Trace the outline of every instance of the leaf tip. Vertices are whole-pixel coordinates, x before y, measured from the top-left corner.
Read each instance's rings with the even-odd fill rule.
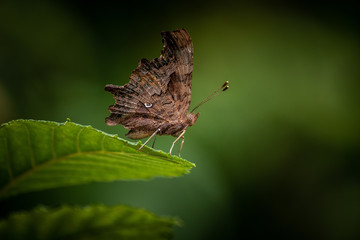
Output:
[[[69,122],[71,122],[71,119],[70,118],[66,118],[66,123]]]

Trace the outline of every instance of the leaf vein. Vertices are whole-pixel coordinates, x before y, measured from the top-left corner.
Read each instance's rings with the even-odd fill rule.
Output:
[[[33,146],[30,133],[29,129],[26,124],[23,123],[22,125],[25,127],[27,134],[29,147],[30,157],[30,162],[32,167],[34,168],[36,164],[35,161],[34,153],[33,148]]]
[[[10,158],[10,154],[8,140],[8,134],[6,129],[4,129],[5,133],[5,137],[4,139],[6,147],[4,148],[6,148],[7,158],[7,165],[10,181],[10,183],[14,179],[11,165]]]
[[[103,151],[105,151],[104,147],[104,143],[105,137],[107,135],[103,135],[101,142],[101,151],[105,152]]]
[[[82,132],[85,128],[80,128],[80,129],[77,135],[76,139],[76,143],[77,151],[78,153],[82,152],[80,146],[80,136]]]
[[[52,143],[52,159],[55,159],[56,158],[55,143],[55,127],[52,127],[51,139]]]

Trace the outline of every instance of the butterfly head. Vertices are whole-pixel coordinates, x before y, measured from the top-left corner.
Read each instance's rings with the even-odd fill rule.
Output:
[[[193,113],[188,113],[187,116],[187,122],[188,126],[190,126],[194,125],[196,121],[200,114],[201,113],[195,113],[197,114]]]

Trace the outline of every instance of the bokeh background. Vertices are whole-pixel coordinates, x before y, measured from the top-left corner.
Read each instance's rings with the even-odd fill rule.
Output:
[[[215,1],[150,1],[106,2],[38,1],[0,1],[0,124],[17,118],[50,120],[64,122],[68,116],[73,121],[124,137],[126,130],[120,126],[112,127],[105,126],[104,119],[108,114],[107,107],[113,103],[112,95],[103,90],[106,83],[124,85],[140,58],[152,59],[159,56],[162,47],[160,31],[187,28],[194,42],[194,64],[192,98],[193,107],[228,79],[230,90],[200,108],[201,115],[196,124],[187,131],[182,156],[197,165],[189,175],[174,179],[158,178],[150,181],[101,183],[27,194],[7,202],[12,208],[27,209],[39,203],[48,205],[102,203],[109,205],[124,204],[148,209],[159,215],[179,216],[184,222],[184,226],[175,230],[175,239],[246,239],[258,237],[264,238],[315,239],[360,239],[360,107],[360,50],[359,11],[355,1],[253,1],[249,2]],[[173,137],[158,137],[156,148],[168,151]]]

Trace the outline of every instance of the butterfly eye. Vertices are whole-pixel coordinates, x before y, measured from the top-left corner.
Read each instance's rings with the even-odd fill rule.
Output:
[[[151,102],[150,104],[146,103],[144,103],[144,106],[147,108],[153,107],[152,106]]]

